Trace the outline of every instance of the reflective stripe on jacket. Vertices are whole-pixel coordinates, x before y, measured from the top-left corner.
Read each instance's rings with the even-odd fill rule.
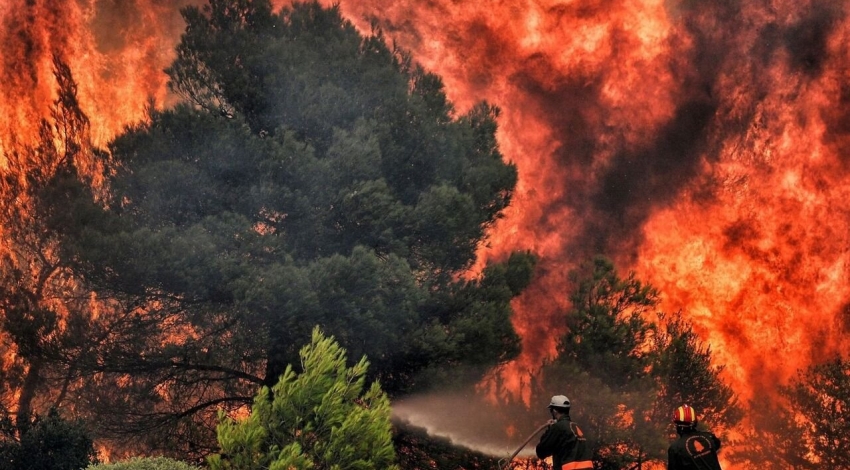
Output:
[[[592,461],[581,461],[566,463],[562,465],[561,470],[592,470],[593,466]]]

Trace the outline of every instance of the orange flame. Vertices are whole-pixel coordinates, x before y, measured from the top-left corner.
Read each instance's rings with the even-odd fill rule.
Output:
[[[516,249],[532,249],[544,259],[538,282],[515,303],[515,325],[524,340],[524,354],[502,372],[511,387],[526,398],[520,377],[553,353],[558,322],[554,317],[565,306],[564,273],[591,252],[602,251],[616,259],[621,270],[631,270],[663,291],[665,311],[682,310],[712,348],[719,364],[726,364],[733,387],[744,399],[787,380],[796,370],[847,347],[848,263],[848,173],[844,159],[848,143],[846,126],[848,15],[839,5],[789,1],[725,2],[507,0],[493,3],[434,1],[424,5],[410,1],[371,0],[342,4],[350,18],[377,17],[400,44],[415,51],[415,57],[444,78],[450,98],[462,108],[482,98],[503,108],[499,139],[505,155],[519,167],[520,179],[513,205],[491,233],[489,246],[480,250],[481,263]]]
[[[850,179],[845,156],[850,145],[848,76],[850,21],[840,2],[769,0],[750,2],[694,2],[687,0],[501,0],[497,2],[353,0],[340,5],[346,15],[367,31],[369,17],[377,18],[391,38],[444,80],[449,98],[463,111],[482,98],[501,107],[499,139],[504,156],[518,166],[520,179],[512,205],[490,233],[489,245],[480,250],[480,265],[514,250],[534,250],[543,260],[536,283],[515,302],[515,326],[523,338],[524,355],[501,372],[512,391],[527,399],[522,377],[553,353],[561,322],[555,317],[566,307],[565,272],[589,255],[600,251],[615,258],[621,271],[631,270],[663,291],[665,310],[682,310],[712,348],[719,364],[728,365],[733,388],[745,398],[786,380],[795,370],[847,348],[849,290],[848,267]],[[183,26],[177,8],[200,0],[78,0],[8,0],[0,6],[0,81],[0,151],[34,138],[37,124],[54,98],[50,59],[54,54],[69,63],[79,85],[82,108],[90,115],[95,144],[103,144],[125,125],[141,118],[150,97],[158,106],[169,102],[164,73]]]
[[[152,100],[160,106],[168,101],[164,68],[169,65],[174,55],[174,46],[184,26],[177,9],[190,1],[134,0],[130,1],[102,0],[84,0],[72,2],[57,0],[6,0],[0,7],[0,59],[0,80],[4,85],[0,92],[0,150],[7,150],[15,142],[28,143],[34,141],[39,121],[48,114],[47,110],[55,98],[56,83],[53,77],[53,55],[69,65],[78,84],[80,104],[92,120],[92,134],[95,144],[103,145],[127,124],[142,119],[146,105]]]

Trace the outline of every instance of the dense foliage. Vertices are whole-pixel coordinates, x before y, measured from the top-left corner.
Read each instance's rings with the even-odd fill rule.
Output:
[[[369,356],[371,378],[378,378],[389,393],[407,393],[440,376],[432,371],[460,367],[473,382],[493,366],[513,358],[519,352],[519,339],[510,322],[510,301],[530,282],[534,258],[521,252],[469,279],[461,277],[474,261],[486,229],[509,203],[517,170],[503,161],[495,140],[497,109],[483,103],[458,116],[446,98],[439,78],[414,65],[405,53],[388,48],[379,30],[363,36],[335,8],[302,2],[274,13],[268,0],[212,1],[207,6],[185,8],[186,29],[169,72],[173,88],[188,99],[171,110],[150,110],[149,120],[127,129],[108,147],[112,172],[102,172],[110,194],[99,200],[74,171],[58,172],[41,194],[48,233],[61,234],[60,257],[85,285],[96,291],[101,314],[80,320],[89,341],[74,359],[75,376],[98,378],[79,382],[78,405],[97,417],[101,433],[165,451],[209,453],[216,410],[248,406],[257,387],[274,385],[318,324],[354,356]]]
[[[353,468],[365,470],[397,470],[395,452],[392,441],[389,400],[376,381],[367,388],[365,376],[369,364],[365,357],[351,367],[347,367],[346,351],[340,347],[332,337],[326,337],[318,328],[313,331],[311,343],[300,350],[300,357],[303,370],[299,375],[290,365],[275,386],[262,388],[254,400],[250,416],[239,421],[222,415],[223,420],[218,427],[218,440],[222,452],[209,458],[211,470],[303,470],[315,468]]]
[[[21,423],[13,424],[8,420],[0,421],[0,470],[78,470],[98,461],[92,438],[83,422],[64,420],[56,409],[51,409],[45,416],[36,415],[25,427]]]
[[[127,460],[111,463],[106,463],[91,465],[85,470],[198,470],[199,467],[194,466],[184,462],[164,457],[135,457]]]
[[[706,425],[721,436],[741,419],[741,410],[731,389],[719,378],[723,367],[711,365],[711,350],[702,344],[688,324],[678,315],[667,315],[658,311],[658,291],[630,274],[624,279],[619,276],[610,260],[598,257],[572,273],[571,310],[564,315],[566,330],[559,343],[557,357],[543,366],[539,376],[543,378],[533,389],[532,403],[546,403],[553,394],[565,394],[573,400],[572,416],[584,431],[594,451],[597,468],[612,469],[629,468],[650,462],[666,462],[666,452],[672,430],[670,418],[673,409],[684,403],[694,405]]]
[[[58,174],[78,187],[96,188],[98,184],[90,175],[101,170],[105,155],[89,146],[89,122],[78,106],[75,83],[68,66],[56,57],[54,61],[54,72],[59,88],[48,117],[39,122],[39,139],[35,142],[4,147],[4,168],[0,186],[0,217],[3,229],[0,233],[0,412],[0,418],[9,420],[18,432],[26,429],[35,414],[48,414],[50,409],[64,409],[73,398],[71,391],[79,373],[76,367],[79,354],[90,346],[87,326],[93,314],[87,289],[76,282],[71,261],[61,256],[62,234],[49,229],[45,223],[54,213],[66,211],[60,201],[51,200]]]

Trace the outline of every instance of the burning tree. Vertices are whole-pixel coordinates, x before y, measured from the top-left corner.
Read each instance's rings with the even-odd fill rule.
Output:
[[[56,216],[57,203],[49,203],[58,182],[70,177],[76,183],[83,182],[91,190],[98,187],[105,156],[91,145],[88,119],[78,104],[76,83],[67,64],[58,55],[53,57],[54,76],[58,85],[57,95],[50,109],[50,116],[39,121],[37,142],[16,142],[2,149],[6,167],[0,186],[0,216],[4,221],[0,237],[0,349],[2,353],[2,387],[0,400],[0,469],[33,468],[78,469],[98,459],[88,429],[79,419],[66,420],[60,415],[59,408],[78,417],[86,411],[76,407],[75,394],[80,388],[80,363],[88,350],[89,328],[95,323],[88,292],[73,272],[72,263],[60,254],[61,235],[49,228],[45,221]]]
[[[804,431],[801,435],[806,445],[801,448],[811,452],[811,460],[820,467],[837,468],[850,468],[850,444],[846,438],[850,433],[850,361],[839,357],[821,364],[815,364],[804,372],[800,372],[790,386],[783,388],[782,393],[790,404],[795,416],[798,415]]]
[[[747,432],[741,449],[733,455],[735,461],[747,465],[757,465],[764,468],[780,470],[791,469],[850,468],[850,450],[846,437],[850,431],[850,361],[837,357],[800,371],[790,384],[780,388],[780,395],[773,400],[764,400],[752,403],[751,407],[754,411],[751,428]]]
[[[670,430],[670,411],[682,403],[692,403],[717,433],[728,430],[742,418],[735,394],[720,378],[722,367],[712,365],[710,349],[701,345],[691,328],[679,315],[669,316],[657,311],[659,291],[630,274],[621,279],[610,260],[598,256],[593,261],[570,274],[574,289],[570,296],[572,309],[564,314],[567,330],[560,340],[557,357],[543,366],[538,383],[534,387],[533,402],[542,403],[555,393],[567,393],[575,404],[572,415],[582,428],[594,450],[597,464],[606,469],[641,468],[642,464],[665,461]]]
[[[529,282],[534,261],[530,254],[516,253],[503,263],[487,266],[477,278],[466,280],[458,276],[471,266],[485,231],[509,203],[517,170],[503,161],[495,137],[498,109],[484,103],[457,117],[437,77],[414,65],[407,54],[387,47],[379,30],[364,38],[336,9],[303,2],[274,14],[268,1],[213,1],[205,7],[184,9],[187,28],[170,71],[172,86],[188,100],[170,110],[149,109],[148,120],[128,128],[108,146],[115,170],[108,180],[109,196],[102,204],[72,178],[64,178],[51,199],[56,215],[48,220],[56,233],[64,233],[61,254],[109,310],[102,325],[91,331],[96,343],[79,366],[89,377],[79,403],[97,415],[101,434],[185,455],[202,455],[212,450],[212,426],[218,409],[236,410],[249,405],[257,387],[275,385],[317,323],[354,355],[370,357],[370,377],[380,379],[390,393],[403,393],[421,385],[422,372],[468,365],[473,382],[492,366],[516,356],[520,342],[510,322],[510,302]]]

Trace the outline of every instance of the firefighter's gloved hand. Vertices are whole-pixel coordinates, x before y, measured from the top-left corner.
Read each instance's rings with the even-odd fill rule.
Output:
[[[550,426],[556,423],[558,421],[555,419],[551,419],[546,423]]]

